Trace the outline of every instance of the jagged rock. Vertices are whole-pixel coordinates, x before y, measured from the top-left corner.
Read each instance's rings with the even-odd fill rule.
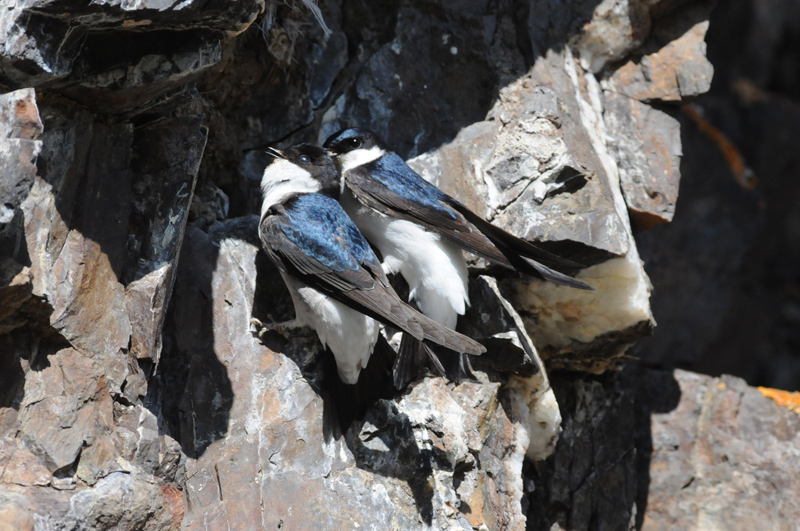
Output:
[[[0,192],[0,334],[8,332],[25,324],[26,319],[15,312],[31,297],[32,281],[30,270],[26,265],[26,256],[20,244],[23,238],[21,205],[33,184],[36,172],[35,162],[43,143],[37,140],[43,129],[36,104],[34,90],[23,89],[0,96]]]
[[[544,462],[536,464],[529,472],[528,530],[589,530],[602,521],[602,527],[610,529],[633,529],[635,524],[637,487],[636,452],[635,442],[632,436],[635,426],[634,395],[624,390],[616,374],[611,373],[597,378],[579,378],[567,375],[555,376],[551,379],[563,418],[563,432],[554,455]]]
[[[707,92],[713,75],[713,67],[705,56],[705,37],[708,27],[708,3],[703,1],[700,13],[695,16],[698,20],[688,31],[667,43],[655,52],[644,56],[637,62],[630,61],[617,70],[609,79],[610,90],[641,101],[678,101]]]
[[[619,188],[614,187],[618,169],[599,157],[598,130],[603,122],[589,102],[600,96],[598,85],[589,83],[588,95],[576,90],[577,68],[568,53],[560,56],[552,52],[527,76],[501,92],[500,102],[489,115],[496,119],[469,126],[451,143],[411,162],[422,176],[465,201],[471,207],[507,230],[546,244],[555,240],[563,243],[555,249],[568,249],[562,241],[580,242],[584,247],[574,252],[575,259],[590,264],[604,261],[611,255],[626,255],[585,269],[578,275],[597,290],[584,292],[526,279],[507,279],[502,286],[515,308],[521,311],[527,327],[545,357],[558,366],[599,372],[619,364],[619,357],[640,337],[647,334],[654,324],[648,303],[649,284],[636,251]],[[560,176],[577,171],[586,176],[586,185],[572,193],[561,193]]]
[[[483,275],[470,280],[469,293],[471,304],[458,326],[460,332],[484,344],[487,348],[487,352],[480,356],[472,357],[472,363],[481,368],[527,376],[543,374],[545,369],[538,357],[535,346],[528,336],[521,319],[517,312],[501,293],[496,279]]]
[[[649,7],[646,2],[621,0],[604,0],[595,8],[591,22],[584,25],[580,34],[572,43],[580,52],[580,58],[583,68],[595,74],[601,71],[608,63],[620,60],[639,47],[650,32],[650,16]]]
[[[682,152],[679,120],[668,113],[629,97],[607,90],[604,96],[606,123],[613,134],[609,142],[619,168],[620,183],[633,224],[637,229],[644,230],[672,220],[676,207],[680,177],[680,161]]]
[[[800,486],[795,474],[800,416],[778,405],[736,377],[715,378],[679,370],[661,371],[629,366],[621,375],[587,380],[559,375],[552,380],[564,417],[562,438],[555,455],[530,472],[534,487],[530,497],[527,529],[592,529],[596,521],[612,528],[670,529],[740,528],[782,528],[800,515],[797,492]]]
[[[201,116],[194,115],[167,119],[139,128],[134,135],[131,167],[133,174],[131,187],[132,221],[127,240],[127,265],[122,278],[127,282],[126,295],[132,330],[130,351],[138,358],[148,358],[157,364],[161,347],[161,332],[175,276],[175,268],[191,206],[194,188],[208,133]]]
[[[656,288],[651,302],[661,328],[671,331],[641,343],[633,353],[644,362],[662,367],[676,366],[701,373],[734,374],[750,382],[782,389],[798,389],[800,362],[797,348],[800,329],[800,305],[793,294],[798,281],[794,266],[800,259],[800,234],[792,228],[800,224],[800,182],[794,177],[800,156],[791,132],[800,128],[800,112],[795,100],[797,89],[797,37],[798,5],[787,1],[771,5],[745,0],[719,3],[712,13],[708,35],[708,52],[715,69],[712,92],[695,103],[704,120],[698,125],[684,113],[679,116],[684,148],[680,202],[673,223],[637,235],[638,246]],[[749,181],[739,180],[739,169],[729,157],[737,153],[757,177]],[[719,134],[724,134],[731,144],[720,144]]]
[[[173,527],[174,494],[158,506],[166,508],[150,514],[144,506],[167,495],[161,492],[182,473],[182,454],[174,440],[158,433],[156,418],[140,402],[147,391],[145,376],[129,353],[158,362],[160,331],[171,291],[171,282],[206,135],[197,116],[168,119],[134,129],[131,125],[108,125],[95,121],[89,113],[61,104],[38,106],[31,95],[16,106],[20,115],[42,116],[40,127],[28,127],[39,136],[40,147],[30,185],[18,208],[24,221],[18,229],[23,251],[18,259],[29,263],[13,276],[4,274],[3,294],[15,296],[16,314],[24,324],[2,337],[4,373],[25,383],[22,387],[12,380],[3,397],[2,435],[16,434],[3,445],[8,456],[1,482],[15,487],[14,503],[3,505],[22,526],[32,518],[51,518],[51,524],[74,529],[85,521],[118,522],[123,526],[146,522],[154,529]],[[34,485],[74,491],[74,502],[83,504],[80,516],[69,512],[69,500],[55,492],[41,496],[21,487]],[[106,499],[110,490],[133,502],[125,508],[93,501]],[[37,502],[51,498],[63,504],[57,507]]]
[[[193,91],[186,86],[192,83],[207,69],[222,59],[222,42],[220,36],[203,30],[185,31],[178,40],[175,33],[146,33],[134,32],[89,34],[84,42],[82,52],[76,59],[69,76],[59,81],[47,85],[47,89],[55,91],[97,112],[106,113],[126,113],[125,118],[143,113],[162,113],[173,109],[193,96]],[[107,56],[109,47],[120,49],[112,58]]]
[[[469,295],[472,303],[459,325],[459,331],[483,343],[488,349],[482,356],[472,358],[473,365],[488,372],[513,373],[508,379],[507,391],[513,418],[520,420],[520,426],[527,434],[528,441],[526,457],[533,461],[543,460],[552,454],[561,431],[561,416],[543,364],[533,342],[527,334],[523,321],[509,301],[504,298],[495,279],[487,276],[480,276],[470,281]]]
[[[646,444],[638,446],[642,459],[649,460],[650,475],[645,513],[639,517],[643,529],[686,528],[782,528],[800,519],[800,482],[794,472],[799,464],[797,449],[800,442],[800,416],[776,404],[740,379],[728,376],[715,378],[679,370],[673,372],[641,371],[634,383],[639,417],[648,421],[637,427],[640,439]]]
[[[31,530],[50,527],[67,531],[77,531],[83,529],[142,529],[162,531],[179,528],[173,516],[179,514],[180,508],[173,505],[170,490],[166,487],[123,472],[116,472],[98,482],[94,489],[75,491],[60,491],[50,488],[32,500],[27,498],[22,487],[6,485],[0,491],[0,514],[3,518],[0,524],[4,530]]]
[[[680,176],[681,145],[678,121],[667,112],[652,107],[649,103],[655,101],[677,102],[708,92],[714,69],[705,56],[705,36],[708,26],[707,18],[712,3],[705,1],[676,11],[667,2],[651,3],[649,15],[640,11],[648,9],[642,4],[631,5],[625,16],[622,3],[613,3],[611,22],[622,20],[632,24],[637,20],[642,21],[634,39],[630,30],[620,34],[625,36],[619,47],[624,53],[606,57],[595,57],[594,47],[608,32],[619,37],[620,33],[609,30],[607,17],[601,17],[590,24],[575,44],[586,67],[596,73],[610,59],[621,60],[630,50],[630,45],[640,46],[650,31],[649,16],[658,17],[646,42],[641,48],[653,51],[628,61],[602,81],[606,125],[608,129],[611,151],[618,165],[620,182],[633,223],[637,229],[648,229],[661,223],[671,221],[674,214]],[[604,1],[596,10],[595,17],[607,12],[608,7]]]
[[[362,1],[325,3],[323,15],[331,31],[284,17],[276,2],[109,3],[87,7],[66,2],[25,0],[0,14],[0,83],[9,88],[35,87],[0,96],[0,151],[13,167],[13,186],[2,188],[0,292],[0,401],[0,521],[21,528],[213,528],[220,527],[525,529],[539,521],[548,499],[559,499],[556,521],[627,523],[631,517],[632,483],[602,485],[588,471],[611,466],[626,479],[631,467],[628,399],[614,376],[560,378],[553,393],[539,352],[552,367],[602,372],[617,367],[627,348],[650,330],[649,288],[631,232],[627,208],[638,198],[628,175],[666,172],[674,187],[677,149],[670,121],[643,108],[627,122],[608,79],[621,58],[663,60],[658,50],[685,33],[688,7],[674,1],[492,3],[433,0],[398,6]],[[294,309],[279,276],[258,248],[256,233],[263,146],[322,140],[329,132],[354,122],[374,129],[431,180],[500,226],[589,266],[577,274],[598,289],[588,293],[548,285],[473,263],[473,272],[492,275],[472,279],[472,309],[460,325],[493,348],[475,363],[478,381],[455,386],[433,376],[418,380],[402,396],[380,400],[338,442],[324,443],[323,353],[313,331],[301,331],[285,339],[269,333],[261,344],[249,331],[249,321],[291,318]],[[533,497],[523,460],[542,460],[556,450],[550,462],[569,462],[588,488],[576,491],[561,475],[537,484]],[[695,53],[694,67],[683,74],[682,97],[702,91],[709,73]],[[586,71],[572,55],[576,49],[590,50],[606,66]],[[650,144],[670,146],[670,156],[636,158]],[[675,192],[663,185],[666,206],[656,215],[667,218]],[[234,41],[265,6],[266,18]],[[697,29],[683,43],[702,53]],[[591,448],[580,435],[588,426],[598,444]],[[605,440],[621,441],[611,453],[602,451]],[[603,49],[607,30],[617,36]]]
[[[14,314],[30,299],[32,292],[32,280],[30,269],[22,266],[12,259],[1,257],[0,262],[0,334],[4,334],[24,325],[26,321],[22,316]]]
[[[499,101],[489,113],[487,121],[474,124],[463,130],[452,143],[412,161],[412,165],[423,177],[464,201],[470,207],[503,228],[530,240],[548,242],[572,241],[584,244],[588,249],[581,251],[581,258],[589,260],[586,265],[607,259],[611,255],[625,255],[630,244],[626,229],[614,205],[613,190],[582,123],[580,102],[575,96],[575,86],[567,73],[563,55],[552,54],[540,60],[529,74],[501,91]],[[576,172],[588,177],[584,186],[573,193],[562,193],[565,178],[573,176]]]
[[[147,83],[163,77],[172,77],[172,83],[203,62],[204,36],[212,30],[234,35],[247,28],[264,8],[264,0],[240,0],[236,2],[184,2],[177,4],[157,0],[129,3],[116,0],[100,4],[91,9],[79,9],[58,0],[25,0],[16,2],[0,14],[0,33],[5,37],[0,46],[0,81],[25,86],[32,86],[63,79],[69,84],[93,76],[106,76],[105,82],[98,77],[94,82],[112,89],[121,87],[113,85],[127,78],[135,84],[136,78]],[[185,45],[191,45],[168,59],[159,57],[155,50],[176,51]],[[113,42],[112,48],[118,56],[108,54],[108,43]],[[129,65],[114,74],[114,66]],[[81,70],[71,80],[74,68]],[[125,47],[117,47],[120,41],[127,42]],[[132,53],[130,57],[123,57],[125,51]],[[174,30],[159,34],[156,30]],[[217,47],[222,35],[215,38]]]
[[[368,22],[369,28],[360,31],[379,31],[387,37],[365,62],[363,68],[342,98],[341,108],[335,107],[335,113],[324,120],[318,140],[322,140],[351,121],[373,129],[401,154],[412,156],[423,153],[462,127],[484,118],[498,76],[488,57],[496,22],[494,13],[487,13],[486,5],[463,6],[447,9],[431,4],[421,3],[415,6],[401,7],[388,19],[377,18]],[[349,8],[354,17],[365,16],[356,12],[357,5]],[[412,135],[397,135],[401,131],[415,131]]]
[[[0,466],[4,472],[0,476],[0,482],[11,483],[22,486],[36,486],[45,487],[51,485],[52,477],[51,472],[41,465],[36,456],[20,444],[18,440],[7,438],[0,440]]]

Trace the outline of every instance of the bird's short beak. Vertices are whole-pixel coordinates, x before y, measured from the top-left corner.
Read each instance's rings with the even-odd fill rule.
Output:
[[[326,149],[326,155],[330,157],[332,157],[336,155],[337,154],[333,151],[329,149]]]
[[[271,147],[267,147],[266,150],[267,154],[271,155],[272,157],[282,159],[286,159],[285,155],[279,150],[275,148]]]

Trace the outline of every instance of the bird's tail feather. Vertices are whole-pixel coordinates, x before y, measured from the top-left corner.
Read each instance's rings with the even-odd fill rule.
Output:
[[[522,256],[521,258],[530,266],[545,280],[557,284],[583,290],[594,290],[594,288],[579,280],[560,272],[554,270],[532,259]]]
[[[341,437],[355,421],[362,419],[370,408],[380,399],[393,397],[393,378],[392,369],[397,355],[384,337],[380,335],[367,365],[361,372],[357,384],[346,384],[339,378],[334,357],[330,351],[324,352],[323,371],[323,433],[326,443]]]
[[[573,261],[553,254],[488,222],[459,203],[453,205],[458,211],[493,243],[500,254],[492,256],[480,254],[485,258],[515,269],[521,272],[532,275],[557,284],[585,290],[595,289],[579,280],[551,268],[579,269],[585,267]]]
[[[560,267],[574,269],[584,268],[584,265],[551,253],[524,239],[518,237],[490,223],[464,206],[460,204],[455,205],[459,212],[471,223],[477,227],[479,231],[486,235],[500,250],[506,249],[511,252],[531,259],[550,267]]]
[[[395,388],[402,391],[410,382],[416,380],[420,375],[424,367],[428,368],[434,373],[442,377],[446,376],[446,372],[439,359],[429,346],[422,342],[407,334],[403,334],[395,363],[393,369],[393,375]]]
[[[447,379],[458,385],[465,381],[478,382],[472,370],[468,355],[461,353],[454,352],[432,346],[433,355],[438,357],[444,369]]]

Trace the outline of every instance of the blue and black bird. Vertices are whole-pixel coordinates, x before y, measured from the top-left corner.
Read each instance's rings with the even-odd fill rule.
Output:
[[[326,140],[324,147],[332,154],[342,179],[339,185],[339,199],[343,207],[366,237],[382,253],[384,269],[390,273],[400,273],[409,285],[410,297],[424,314],[449,328],[455,328],[458,316],[463,315],[469,302],[467,285],[468,273],[462,249],[468,251],[499,265],[558,284],[591,291],[590,286],[552,268],[558,267],[574,268],[577,264],[548,252],[491,224],[419,176],[372,131],[352,127],[335,133]],[[459,360],[458,375],[469,374],[462,356]]]
[[[302,326],[314,327],[321,342],[333,353],[339,377],[346,385],[358,383],[360,370],[366,368],[379,337],[379,323],[391,325],[419,340],[440,345],[457,352],[476,355],[486,351],[482,345],[435,322],[404,302],[393,289],[370,245],[333,196],[339,196],[340,177],[332,160],[322,148],[301,144],[285,151],[271,150],[274,160],[264,171],[261,186],[264,197],[259,225],[259,235],[263,248],[280,271],[294,302],[296,318],[290,322],[267,325],[264,329],[283,329]]]

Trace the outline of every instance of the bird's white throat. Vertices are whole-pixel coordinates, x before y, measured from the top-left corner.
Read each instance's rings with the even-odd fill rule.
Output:
[[[261,187],[264,199],[262,204],[261,213],[262,218],[270,207],[284,201],[292,194],[315,193],[320,191],[321,185],[310,173],[301,167],[286,160],[276,160],[265,169],[261,182]]]
[[[379,158],[385,154],[384,150],[377,146],[374,146],[369,149],[357,149],[338,156],[342,175],[343,174],[350,170],[359,166],[373,161]]]

